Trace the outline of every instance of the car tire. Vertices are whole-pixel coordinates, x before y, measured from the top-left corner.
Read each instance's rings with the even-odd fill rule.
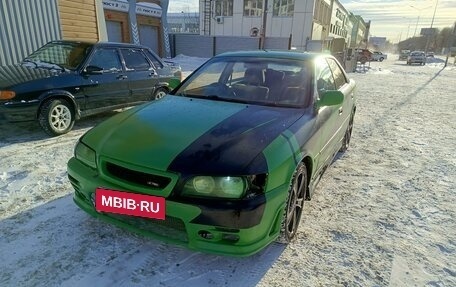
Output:
[[[379,60],[381,62],[385,59],[382,57],[380,57]]]
[[[56,136],[64,134],[69,132],[73,127],[75,119],[73,108],[71,104],[67,100],[63,99],[51,99],[44,102],[39,111],[38,118],[39,123],[42,128],[48,135],[52,136]]]
[[[345,132],[344,136],[342,140],[342,145],[340,149],[339,148],[339,152],[343,153],[347,151],[349,147],[350,142],[353,128],[354,116],[354,114],[351,115],[350,120],[347,128]]]
[[[153,96],[153,100],[157,100],[162,98],[168,94],[168,90],[166,88],[160,87],[161,88],[157,88],[154,92]]]
[[[307,193],[307,171],[306,167],[304,163],[300,163],[297,167],[293,175],[293,178],[291,182],[287,197],[285,209],[283,215],[279,237],[277,238],[277,242],[281,243],[286,244],[290,243],[295,238],[300,221],[304,205],[304,203]]]

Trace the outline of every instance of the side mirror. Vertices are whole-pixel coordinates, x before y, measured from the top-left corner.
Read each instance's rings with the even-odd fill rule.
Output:
[[[341,91],[335,90],[331,90],[323,93],[320,97],[316,104],[316,108],[318,109],[324,106],[331,106],[340,105],[343,103],[344,99],[344,95]]]
[[[101,74],[103,73],[103,69],[97,66],[92,66],[91,65],[87,66],[84,70],[84,73],[89,74]]]

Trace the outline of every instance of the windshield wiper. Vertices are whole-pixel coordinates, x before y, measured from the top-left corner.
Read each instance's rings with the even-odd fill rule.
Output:
[[[34,64],[35,68],[39,67],[38,66],[38,64],[34,61],[30,59],[27,58],[23,60],[22,63],[22,64],[26,63],[30,63]]]
[[[193,94],[177,94],[186,97],[204,99],[208,100],[221,101],[228,102],[243,103],[248,104],[249,102],[244,100],[232,98],[222,97],[215,95],[210,95],[206,96]]]

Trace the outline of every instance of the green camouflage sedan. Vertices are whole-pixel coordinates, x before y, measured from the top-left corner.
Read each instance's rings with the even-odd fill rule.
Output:
[[[251,51],[226,53],[214,57],[195,71],[170,94],[156,101],[127,110],[101,123],[81,137],[75,148],[74,156],[68,163],[68,173],[70,181],[75,190],[74,201],[82,209],[94,217],[138,233],[165,241],[183,245],[194,250],[224,255],[247,256],[258,252],[273,241],[288,243],[295,239],[305,201],[310,199],[317,183],[338,152],[344,152],[349,145],[356,108],[355,99],[355,86],[336,59],[329,55],[290,51]]]

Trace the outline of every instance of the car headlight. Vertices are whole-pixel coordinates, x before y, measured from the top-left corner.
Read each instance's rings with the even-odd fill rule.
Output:
[[[183,191],[183,195],[194,196],[212,197],[231,198],[235,199],[240,198],[244,195],[247,189],[248,184],[246,179],[242,177],[233,177],[229,176],[225,177],[199,176],[195,176],[186,182]]]
[[[96,155],[95,151],[90,148],[86,145],[80,141],[76,144],[75,151],[75,158],[79,160],[90,167],[95,168],[97,167],[96,162]]]

